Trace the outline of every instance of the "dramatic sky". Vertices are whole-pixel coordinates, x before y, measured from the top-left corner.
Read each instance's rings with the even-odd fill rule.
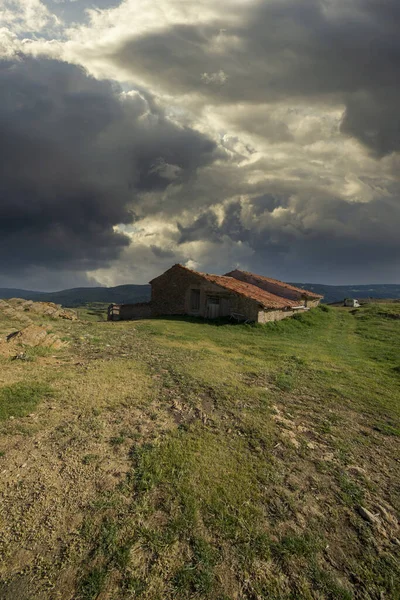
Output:
[[[81,285],[144,283],[178,261],[203,271],[222,273],[237,267],[286,280],[331,283],[400,283],[400,0],[58,0],[0,0],[0,286],[50,290]]]

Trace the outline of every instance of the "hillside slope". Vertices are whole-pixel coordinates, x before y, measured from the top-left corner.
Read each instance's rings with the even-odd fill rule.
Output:
[[[53,292],[42,292],[16,289],[0,288],[0,298],[6,299],[16,297],[32,300],[53,302],[68,307],[76,307],[91,303],[135,303],[149,300],[151,291],[150,285],[127,285],[112,287],[76,288]],[[353,297],[361,299],[370,298],[400,299],[400,284],[380,284],[337,286],[309,283],[297,283],[293,285],[307,289],[324,296],[324,303],[338,302],[348,297]]]
[[[263,326],[220,324],[187,319],[159,319],[137,322],[49,321],[48,327],[69,345],[60,350],[39,352],[25,361],[0,358],[0,595],[1,599],[121,600],[139,598],[146,600],[290,600],[394,599],[399,597],[400,495],[396,483],[400,478],[400,333],[399,304],[370,305],[357,311],[322,307],[284,321]],[[19,328],[19,324],[0,317],[0,336]]]

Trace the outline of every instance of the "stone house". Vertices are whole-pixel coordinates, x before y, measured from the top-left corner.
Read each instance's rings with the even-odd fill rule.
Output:
[[[201,273],[177,264],[151,281],[151,302],[134,305],[110,305],[108,316],[109,320],[144,318],[149,316],[180,315],[196,316],[211,319],[222,317],[228,317],[240,321],[265,323],[269,321],[279,320],[291,316],[300,310],[305,310],[305,299],[299,298],[306,291],[295,288],[286,295],[273,293],[260,286],[228,274],[223,276]],[[297,297],[286,297],[289,295],[296,296],[292,291],[297,289]],[[316,304],[320,301],[314,298]],[[282,287],[283,292],[287,288]]]

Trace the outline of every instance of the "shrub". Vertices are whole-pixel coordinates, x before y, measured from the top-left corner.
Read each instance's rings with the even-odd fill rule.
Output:
[[[325,312],[329,312],[333,309],[332,308],[324,304],[319,304],[317,308],[322,311]]]

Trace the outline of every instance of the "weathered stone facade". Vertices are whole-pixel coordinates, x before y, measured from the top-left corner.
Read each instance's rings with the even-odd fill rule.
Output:
[[[151,303],[153,316],[170,315],[182,315],[197,316],[207,318],[226,317],[234,313],[243,316],[243,320],[257,321],[258,307],[256,302],[232,293],[188,270],[188,269],[172,268],[151,282],[152,290]],[[194,298],[192,292],[198,293],[198,303],[193,302]]]
[[[172,268],[151,281],[151,300],[153,316],[164,315],[182,315],[189,314],[188,298],[190,289],[201,289],[202,279],[195,273],[182,269],[176,269]]]

